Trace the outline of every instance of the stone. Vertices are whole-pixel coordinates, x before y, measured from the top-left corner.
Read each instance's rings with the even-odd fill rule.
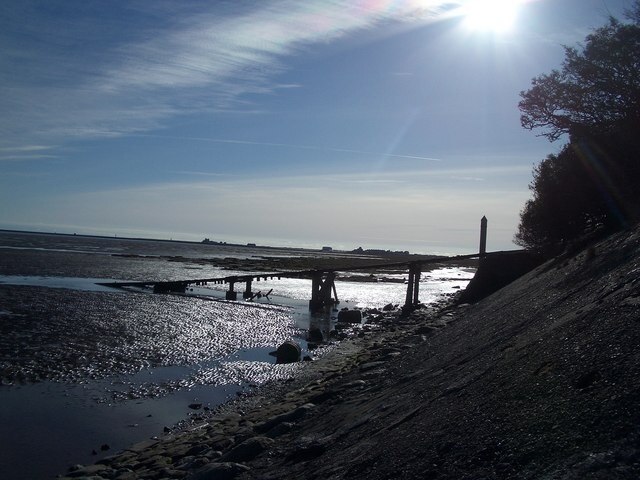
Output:
[[[384,365],[386,363],[383,361],[374,361],[370,362],[364,363],[360,365],[360,371],[363,372],[371,371]]]
[[[250,461],[275,444],[274,440],[270,438],[262,436],[250,438],[241,443],[225,454],[220,458],[221,462],[237,462]]]
[[[80,477],[89,477],[94,476],[107,471],[113,471],[105,465],[97,464],[85,466],[78,465],[72,468],[75,468],[66,474],[69,477],[75,478]]]
[[[308,412],[312,410],[316,406],[312,403],[308,403],[299,407],[292,411],[275,416],[264,422],[254,426],[254,430],[259,433],[266,432],[283,422],[294,422],[306,416]]]
[[[129,470],[129,471],[120,472],[114,479],[115,480],[136,480],[137,478],[137,474],[136,476],[135,472]]]
[[[150,440],[145,440],[138,443],[126,449],[128,451],[136,453],[142,452],[148,449],[149,449],[159,443],[158,440],[154,439],[148,439]]]
[[[277,363],[280,364],[294,363],[299,361],[301,356],[301,348],[299,344],[291,340],[287,340],[278,347],[275,353]]]
[[[210,451],[211,447],[209,445],[202,443],[198,444],[196,444],[189,448],[185,454],[186,456],[205,455],[206,455],[206,452]]]
[[[345,323],[362,323],[362,312],[359,310],[346,310],[344,309],[339,312],[338,317],[338,322]]]
[[[268,431],[265,435],[270,438],[274,438],[290,432],[294,425],[292,422],[283,422]]]
[[[213,436],[206,442],[211,448],[213,450],[225,450],[233,445],[235,442],[233,438],[223,435],[216,435],[218,436]]]
[[[232,480],[242,473],[249,471],[247,466],[231,462],[223,462],[217,463],[211,463],[198,470],[187,478],[190,480]]]

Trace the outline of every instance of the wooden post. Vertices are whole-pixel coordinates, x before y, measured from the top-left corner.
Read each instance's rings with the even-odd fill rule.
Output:
[[[419,284],[421,273],[420,265],[415,263],[414,268],[414,285],[413,300],[413,304],[414,306],[418,304],[419,302]]]
[[[251,278],[246,281],[246,285],[245,290],[243,293],[243,297],[244,299],[251,298],[252,296],[252,280]]]
[[[414,285],[414,273],[411,265],[410,264],[409,271],[408,282],[405,303],[405,307],[409,308],[412,304]]]
[[[483,216],[481,220],[480,240],[479,255],[482,259],[486,254],[487,232],[487,227],[488,221],[486,217],[487,216]]]
[[[311,298],[309,302],[309,306],[310,310],[316,310],[320,308],[320,290],[322,282],[322,276],[321,272],[315,272],[312,276],[312,287]]]
[[[327,273],[326,277],[323,281],[323,272],[314,272],[312,276],[312,288],[311,299],[309,302],[309,307],[311,311],[319,310],[334,303],[334,301],[331,296],[332,292],[335,294],[335,303],[337,303],[337,295],[335,285],[335,273],[331,272]]]
[[[225,295],[226,300],[237,300],[237,292],[234,291],[234,288],[235,280],[229,280],[229,289],[226,293],[226,297]]]
[[[409,273],[407,289],[405,302],[404,309],[411,309],[419,303],[419,284],[421,273],[421,268],[419,264],[415,263],[409,263]]]
[[[322,284],[320,290],[320,300],[323,307],[327,305],[331,304],[331,296],[335,275],[330,271]]]

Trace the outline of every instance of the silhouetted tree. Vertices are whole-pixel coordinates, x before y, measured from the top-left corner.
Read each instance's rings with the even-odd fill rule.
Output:
[[[621,122],[640,118],[640,2],[636,2],[633,10],[628,14],[634,23],[623,24],[611,17],[608,24],[586,37],[586,44],[581,51],[575,48],[565,47],[565,58],[561,70],[554,70],[549,74],[542,75],[533,79],[531,89],[521,93],[520,109],[522,113],[521,124],[526,129],[544,129],[542,135],[554,141],[564,134],[579,134],[585,131],[597,131],[601,133],[615,132]]]
[[[592,169],[579,146],[569,144],[557,155],[550,155],[533,169],[533,182],[529,185],[534,197],[526,203],[521,213],[520,225],[515,237],[517,243],[526,248],[554,250],[563,247],[568,242],[586,232],[605,225],[608,221],[606,202],[600,201],[599,183],[592,176]]]
[[[636,220],[640,204],[640,55],[640,0],[636,0],[627,15],[631,22],[623,23],[611,18],[608,24],[587,36],[584,49],[566,48],[562,69],[533,79],[531,89],[521,93],[521,122],[524,128],[544,130],[542,135],[553,141],[568,133],[569,142],[558,155],[550,155],[534,169],[531,190],[534,197],[525,204],[515,241],[526,248],[547,249],[560,246],[595,227],[616,228]]]

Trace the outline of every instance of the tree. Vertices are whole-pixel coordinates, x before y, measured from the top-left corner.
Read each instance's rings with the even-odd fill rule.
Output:
[[[585,47],[581,50],[565,46],[565,59],[560,70],[554,70],[549,74],[542,75],[533,79],[532,88],[520,94],[521,125],[528,130],[543,129],[542,135],[554,142],[564,134],[579,134],[584,131],[595,130],[605,133],[614,131],[621,122],[640,121],[640,1],[637,0],[632,11],[627,14],[634,23],[624,24],[611,17],[608,24],[586,37]]]
[[[554,251],[563,248],[568,242],[586,232],[608,224],[609,220],[607,203],[601,201],[602,195],[599,182],[593,178],[592,171],[588,164],[584,162],[584,153],[575,144],[567,144],[558,155],[550,155],[534,168],[533,179],[530,188],[534,197],[526,203],[521,213],[520,225],[515,237],[516,243],[528,249],[541,249]]]
[[[611,18],[607,25],[587,36],[584,48],[580,49],[566,47],[562,69],[534,78],[531,89],[521,93],[521,123],[526,130],[541,129],[543,134],[552,142],[567,134],[570,142],[557,155],[550,155],[534,169],[531,190],[534,197],[526,203],[521,213],[521,221],[515,237],[516,243],[527,248],[554,249],[596,227],[611,229],[627,225],[636,219],[640,210],[640,79],[640,0],[636,0],[627,15],[631,23],[623,23]]]

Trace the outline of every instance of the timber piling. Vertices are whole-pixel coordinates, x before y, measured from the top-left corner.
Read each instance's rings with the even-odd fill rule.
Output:
[[[252,300],[259,295],[252,292],[252,281],[288,278],[311,279],[311,297],[309,301],[309,310],[316,311],[331,307],[339,303],[335,282],[338,271],[375,270],[390,268],[399,268],[408,270],[407,288],[404,307],[405,311],[415,309],[419,304],[419,289],[422,266],[430,264],[461,260],[493,257],[513,252],[486,252],[487,238],[487,218],[482,216],[481,223],[479,252],[473,254],[433,258],[407,262],[394,262],[366,265],[350,266],[346,265],[338,269],[319,269],[299,271],[252,274],[213,278],[171,281],[120,282],[100,283],[102,285],[117,288],[133,287],[146,288],[152,287],[154,293],[185,293],[189,285],[228,284],[228,289],[225,294],[226,301],[236,301],[238,296],[235,287],[236,283],[245,283],[245,289],[241,296],[246,300]]]

